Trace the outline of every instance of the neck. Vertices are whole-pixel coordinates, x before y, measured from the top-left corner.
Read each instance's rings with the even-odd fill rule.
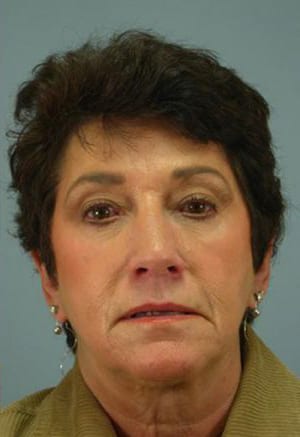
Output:
[[[205,375],[202,370],[198,375],[193,372],[186,379],[164,383],[155,383],[126,379],[123,375],[119,378],[115,375],[110,375],[94,367],[94,372],[86,368],[79,358],[79,363],[84,380],[110,417],[114,424],[119,436],[134,437],[170,437],[176,435],[193,437],[201,435],[203,437],[216,437],[222,434],[228,414],[238,387],[241,371],[240,353],[236,353],[235,358],[230,357],[222,363],[218,363],[207,369]]]
[[[213,409],[205,412],[203,408],[194,408],[191,406],[190,399],[177,399],[174,403],[173,400],[166,406],[168,402],[168,396],[165,400],[161,399],[151,411],[146,410],[141,417],[132,416],[128,417],[116,414],[112,419],[119,437],[139,437],[142,435],[148,437],[172,437],[178,435],[182,436],[195,437],[201,436],[206,437],[217,437],[221,435],[224,429],[227,417],[233,400],[233,396],[229,397],[217,407],[214,405]]]

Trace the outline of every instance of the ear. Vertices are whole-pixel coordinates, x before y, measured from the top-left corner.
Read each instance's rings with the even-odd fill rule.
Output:
[[[262,262],[261,265],[255,274],[255,281],[256,291],[263,290],[266,292],[269,286],[270,280],[271,269],[271,265],[273,250],[273,243],[270,243],[265,254]]]
[[[61,300],[61,295],[59,291],[59,287],[56,280],[49,276],[49,274],[45,265],[42,261],[39,251],[32,251],[31,256],[35,266],[40,276],[43,293],[46,302],[49,307],[53,305],[57,306],[58,310],[55,315],[55,319],[60,322],[63,323],[67,318],[64,312]]]
[[[262,262],[259,268],[255,273],[254,288],[253,292],[251,296],[251,302],[250,307],[255,307],[256,302],[253,294],[263,290],[265,296],[269,287],[271,270],[271,265],[273,250],[273,243],[270,243],[265,254]]]

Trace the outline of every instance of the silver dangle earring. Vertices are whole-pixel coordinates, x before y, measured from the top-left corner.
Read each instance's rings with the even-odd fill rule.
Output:
[[[59,365],[60,371],[62,376],[65,376],[65,369],[66,361],[71,357],[73,358],[77,348],[77,338],[75,333],[73,329],[68,320],[63,323],[63,329],[66,335],[67,339],[67,348],[64,353]]]
[[[60,325],[58,321],[57,320],[54,329],[53,327],[53,332],[57,335],[61,335],[63,330],[61,325]],[[50,307],[50,311],[53,315],[57,314],[58,310],[58,306],[56,305],[51,305]]]
[[[243,332],[244,338],[247,342],[248,339],[248,335],[247,330],[248,325],[246,324],[248,324],[247,317],[247,312],[245,316],[244,317],[242,325],[243,323]]]
[[[254,296],[256,303],[256,307],[252,309],[250,309],[252,318],[254,319],[258,317],[261,313],[259,308],[263,300],[264,296],[264,291],[262,290],[255,293],[254,292]]]
[[[243,331],[244,337],[247,341],[248,340],[248,336],[247,332],[248,322],[250,322],[257,318],[259,315],[260,317],[261,312],[259,307],[263,300],[264,296],[264,292],[265,291],[261,290],[253,294],[256,302],[256,304],[255,308],[248,308],[248,309],[243,320]]]
[[[68,321],[66,321],[61,324],[56,320],[56,324],[53,330],[56,335],[61,335],[63,331],[66,334],[68,346],[64,353],[59,365],[59,368],[62,376],[65,376],[65,365],[68,357],[72,356],[76,352],[77,346],[77,338],[75,333],[73,329]],[[49,309],[52,315],[57,315],[59,307],[56,305],[51,305]]]

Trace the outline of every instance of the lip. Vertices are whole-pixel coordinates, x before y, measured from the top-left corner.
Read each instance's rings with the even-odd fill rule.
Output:
[[[200,314],[194,309],[190,307],[170,302],[165,303],[148,303],[135,307],[131,309],[123,315],[120,319],[122,321],[126,320],[138,322],[143,321],[163,321],[167,319],[181,320],[187,318],[191,316],[200,316]],[[180,314],[171,315],[169,314],[157,316],[149,316],[133,317],[138,313],[150,312],[175,312]]]

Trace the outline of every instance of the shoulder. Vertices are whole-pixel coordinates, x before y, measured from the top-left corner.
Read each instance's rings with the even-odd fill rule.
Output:
[[[300,381],[274,354],[255,333],[252,329],[250,329],[247,347],[246,357],[239,388],[231,411],[228,420],[225,436],[238,436],[249,437],[254,435],[265,436],[300,436]]]
[[[245,391],[252,395],[263,410],[269,414],[269,417],[273,417],[274,422],[281,421],[288,423],[290,418],[298,427],[297,429],[300,436],[300,381],[298,377],[289,370],[255,333],[250,331],[249,340],[249,349],[248,353],[249,357],[246,364],[244,377],[245,381]]]
[[[51,393],[53,389],[50,388],[37,392],[9,405],[9,406],[0,410],[0,423],[1,437],[26,436],[31,436],[31,429],[39,410],[40,406],[44,400]]]
[[[269,392],[276,393],[281,401],[286,401],[286,396],[297,405],[300,414],[300,379],[283,364],[276,356],[254,332],[252,332],[249,343],[249,347],[251,350],[250,364],[253,369],[253,375],[264,387]]]
[[[27,397],[7,407],[0,412],[0,437],[27,437],[54,436],[56,437],[98,435],[109,437],[116,437],[114,429],[109,418],[99,403],[85,383],[78,367],[77,362],[74,367],[70,370],[59,384],[54,388],[41,391]]]

